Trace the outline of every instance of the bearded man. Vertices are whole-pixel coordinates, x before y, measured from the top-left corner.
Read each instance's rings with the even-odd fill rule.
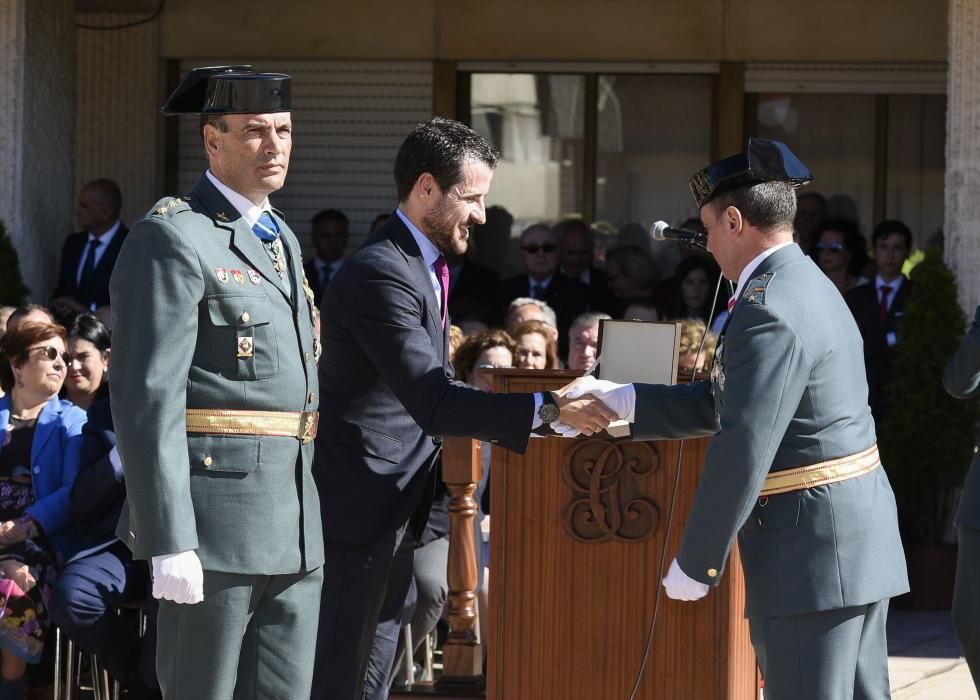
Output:
[[[403,142],[396,157],[394,172],[399,201],[396,212],[339,271],[324,293],[321,321],[323,352],[319,368],[322,393],[315,473],[321,497],[326,561],[312,699],[317,700],[385,699],[403,615],[412,616],[404,604],[411,588],[414,544],[428,517],[442,436],[472,436],[515,451],[525,451],[531,431],[559,420],[581,426],[588,435],[607,425],[613,414],[596,400],[566,402],[561,391],[496,396],[453,381],[448,349],[449,329],[447,306],[449,273],[446,255],[457,259],[467,251],[470,226],[485,223],[485,202],[498,157],[482,136],[457,121],[435,118],[416,127]]]

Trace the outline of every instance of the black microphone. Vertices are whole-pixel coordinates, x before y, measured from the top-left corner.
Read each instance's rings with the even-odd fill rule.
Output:
[[[688,229],[673,227],[664,221],[657,221],[651,227],[650,234],[653,239],[658,241],[673,240],[692,246],[700,247],[706,250],[707,240],[706,234]]]

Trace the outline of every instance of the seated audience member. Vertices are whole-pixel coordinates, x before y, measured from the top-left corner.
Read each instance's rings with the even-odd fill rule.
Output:
[[[543,321],[552,331],[557,343],[558,341],[558,333],[556,316],[554,311],[546,302],[525,297],[520,297],[513,300],[508,307],[504,320],[506,328],[512,328],[525,321],[532,320]]]
[[[70,401],[86,411],[96,399],[106,396],[108,392],[107,376],[110,352],[110,337],[108,331],[99,319],[89,312],[76,316],[69,331],[68,349],[71,360],[68,366],[65,384],[65,394]]]
[[[612,294],[617,299],[616,315],[621,317],[623,308],[633,303],[651,304],[661,308],[663,300],[659,298],[658,291],[659,272],[651,255],[645,250],[637,246],[620,246],[606,252],[606,270]]]
[[[412,639],[416,649],[435,627],[441,616],[449,593],[447,574],[450,526],[449,509],[449,495],[442,477],[441,456],[436,475],[435,490],[428,520],[423,532],[418,538],[414,554],[413,583],[405,604],[403,623],[411,623]],[[479,333],[463,340],[452,356],[457,378],[485,391],[492,391],[491,380],[483,373],[486,369],[513,367],[517,344],[504,331],[492,330]],[[477,503],[481,503],[489,477],[489,461],[485,459],[481,478],[473,495]],[[476,541],[480,542],[479,524],[484,514],[479,511],[474,521]],[[399,685],[398,675],[402,668],[403,658],[398,658],[394,665],[395,684]],[[482,547],[477,547],[477,556],[482,580]],[[489,446],[485,444],[483,453],[490,455]]]
[[[559,347],[564,346],[564,335],[573,319],[588,309],[589,297],[588,288],[580,282],[569,278],[559,270],[559,254],[557,234],[549,227],[543,224],[534,224],[524,230],[521,236],[521,260],[525,272],[501,283],[498,292],[499,319],[515,298],[528,297],[546,302],[555,312],[557,321],[556,326],[559,332]]]
[[[465,334],[459,326],[452,324],[450,327],[449,350],[449,356],[451,361],[456,351],[465,338]]]
[[[109,279],[128,230],[119,218],[122,202],[120,190],[114,181],[102,178],[86,183],[79,193],[76,210],[76,218],[81,231],[70,235],[64,243],[57,287],[53,294],[52,307],[60,319],[66,320],[76,313],[90,311],[109,305]]]
[[[651,321],[655,322],[661,320],[659,312],[655,305],[647,303],[632,303],[623,311],[622,318],[626,320],[630,320]]]
[[[83,429],[81,465],[70,495],[71,525],[78,537],[79,553],[61,566],[50,603],[52,620],[68,637],[82,648],[97,654],[111,676],[127,688],[127,699],[160,697],[154,668],[156,601],[147,595],[149,575],[145,562],[133,560],[129,550],[114,534],[126,495],[123,471],[115,445],[116,441],[110,407],[106,370],[110,359],[109,333],[92,314],[81,314],[76,318],[69,335],[69,348],[73,356],[68,373],[88,371],[74,389],[74,394],[87,409],[88,420]],[[114,611],[127,600],[141,600],[146,597],[147,629],[142,647],[134,626]]]
[[[69,559],[77,550],[77,541],[70,527],[69,494],[79,467],[85,411],[57,398],[66,375],[66,332],[62,326],[46,323],[22,323],[10,329],[0,339],[0,385],[7,394],[0,401],[0,435],[4,435],[0,449],[0,595],[4,605],[0,610],[0,700],[24,698],[26,665],[40,662],[49,621],[48,603],[57,558]]]
[[[466,337],[489,329],[493,323],[493,315],[485,305],[475,300],[464,300],[453,308],[451,300],[449,315],[452,323],[458,326]]]
[[[450,274],[448,298],[449,315],[455,319],[466,313],[472,314],[477,313],[482,317],[486,318],[488,326],[495,321],[493,310],[496,302],[496,292],[500,276],[494,271],[471,261],[465,256],[448,255],[447,260]]]
[[[391,214],[389,213],[382,213],[377,215],[371,224],[368,231],[368,236],[374,233],[382,227],[387,220]]]
[[[845,295],[845,300],[852,313],[863,338],[864,355],[869,393],[869,404],[878,430],[887,412],[886,387],[890,379],[892,358],[896,346],[901,340],[899,322],[913,290],[912,281],[905,278],[902,271],[912,247],[912,233],[902,221],[886,220],[876,226],[871,237],[877,268],[875,281],[851,289]]]
[[[612,297],[605,272],[594,265],[594,236],[591,228],[583,219],[570,218],[561,221],[553,227],[559,241],[560,263],[560,271],[568,277],[585,285],[588,290],[588,310],[597,311],[605,311],[616,305]]]
[[[870,281],[860,275],[868,260],[865,248],[865,239],[860,233],[857,222],[847,219],[827,219],[817,226],[814,234],[816,242],[810,252],[811,256],[821,269],[834,284],[842,295],[859,285]]]
[[[706,328],[705,322],[698,320],[683,320],[678,352],[678,379],[690,379],[694,372],[710,371],[712,366],[717,342],[717,335]]]
[[[569,350],[567,366],[569,370],[584,371],[589,370],[597,359],[599,326],[601,320],[610,320],[611,316],[601,313],[588,312],[577,317],[573,322],[569,330]]]
[[[709,323],[714,316],[715,310],[712,305],[720,271],[715,261],[706,255],[699,254],[685,257],[678,265],[673,279],[671,305],[671,318],[680,320],[689,319]],[[728,301],[723,301],[719,299],[720,304]]]
[[[35,304],[27,304],[16,308],[7,321],[7,330],[14,328],[23,323],[36,323],[53,324],[55,321],[53,314],[45,307]]]
[[[303,267],[308,282],[313,292],[313,298],[319,304],[324,290],[344,262],[344,254],[348,244],[349,234],[349,219],[344,213],[336,209],[327,209],[316,213],[311,222],[311,234],[315,255]]]
[[[826,198],[818,192],[814,191],[797,190],[797,208],[794,223],[794,232],[796,241],[804,251],[810,250],[816,241],[816,229],[821,222],[828,218],[828,203]]]
[[[552,328],[543,322],[536,320],[530,320],[519,323],[509,330],[509,334],[516,341],[517,347],[515,358],[515,364],[518,368],[527,369],[559,369],[557,344],[553,335]]]
[[[473,262],[500,275],[504,274],[508,267],[508,258],[510,254],[512,241],[511,236],[514,218],[507,209],[498,205],[486,207],[485,214],[485,222],[481,224],[474,224],[471,228],[470,248],[468,256]]]

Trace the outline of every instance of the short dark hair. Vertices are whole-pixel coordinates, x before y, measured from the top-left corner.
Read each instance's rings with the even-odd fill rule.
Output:
[[[71,325],[68,331],[69,338],[78,338],[92,343],[100,353],[105,353],[111,346],[111,339],[110,332],[99,318],[93,314],[85,312],[77,315]]]
[[[797,202],[794,188],[788,183],[780,181],[771,181],[737,188],[721,194],[712,201],[716,212],[720,212],[730,206],[737,208],[749,224],[766,233],[782,228],[792,231]]]
[[[816,261],[819,257],[819,252],[816,247],[823,233],[827,231],[838,231],[843,237],[843,244],[850,256],[848,267],[849,274],[859,276],[868,262],[867,243],[860,231],[860,226],[858,222],[846,217],[834,217],[823,220],[813,231],[813,246],[808,253]]]
[[[46,314],[53,324],[55,320],[54,314],[47,308],[38,304],[28,303],[17,307],[10,315],[7,320],[7,327],[14,325],[22,318],[36,311]]]
[[[558,235],[559,239],[563,238],[566,233],[573,232],[579,232],[585,235],[588,241],[592,241],[594,237],[594,233],[591,227],[582,218],[576,218],[570,217],[561,220],[553,226],[553,231]]]
[[[872,235],[872,246],[875,246],[880,239],[887,237],[893,234],[898,234],[902,235],[907,249],[911,251],[913,243],[913,239],[911,231],[905,223],[899,220],[882,220],[874,229]]]
[[[435,117],[427,122],[418,124],[402,143],[397,153],[394,168],[394,175],[399,203],[405,201],[422,173],[430,173],[442,191],[447,191],[462,179],[462,166],[468,160],[477,160],[492,169],[497,165],[498,153],[485,138],[472,129],[461,123],[450,119]]]
[[[68,338],[64,327],[54,323],[38,323],[33,322],[20,325],[6,331],[0,339],[0,388],[5,392],[12,391],[15,381],[13,367],[21,365],[29,359],[29,348],[39,342],[57,337],[61,338],[64,343]]]
[[[211,125],[218,129],[220,132],[228,132],[228,126],[223,114],[200,114],[200,133],[203,143],[204,135],[204,127],[207,125]]]
[[[346,231],[349,227],[349,219],[343,212],[337,209],[326,209],[320,211],[312,218],[311,225],[314,227],[321,222],[331,221],[340,223]]]
[[[86,183],[85,188],[95,189],[109,204],[114,217],[118,218],[121,210],[122,202],[121,190],[116,182],[107,178],[100,178]]]

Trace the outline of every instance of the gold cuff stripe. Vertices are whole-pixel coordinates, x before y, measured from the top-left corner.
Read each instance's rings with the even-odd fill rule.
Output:
[[[874,470],[880,466],[880,460],[877,444],[867,450],[853,455],[808,466],[771,473],[766,479],[760,497],[766,497],[838,482],[858,477]]]
[[[188,409],[186,413],[186,430],[190,433],[245,435],[293,437],[308,442],[315,437],[318,419],[318,412],[286,412],[239,410]]]

